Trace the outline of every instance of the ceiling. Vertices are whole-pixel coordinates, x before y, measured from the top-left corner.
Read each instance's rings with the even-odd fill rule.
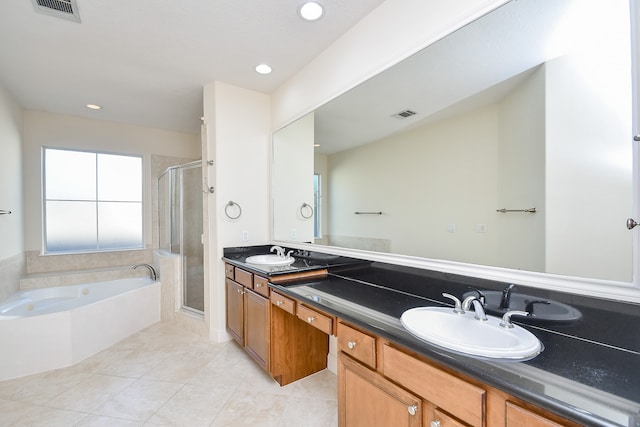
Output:
[[[296,12],[304,0],[110,0],[106,1],[76,0],[81,23],[37,13],[31,0],[4,0],[0,21],[0,81],[24,108],[100,119],[183,132],[197,133],[202,121],[202,86],[215,80],[270,94],[384,0],[318,0],[325,8],[325,16],[314,22],[303,21]],[[259,75],[254,68],[260,63],[266,63],[274,69],[270,75]],[[84,106],[89,103],[102,105],[101,111],[91,111]]]
[[[573,21],[583,0],[557,0],[552,2],[542,1],[513,1],[461,29],[315,110],[315,143],[320,144],[316,151],[325,154],[331,154],[383,139],[388,136],[497,102],[530,75],[530,71],[546,61],[564,54],[571,44],[571,37],[578,37],[578,28]],[[401,120],[392,116],[406,110],[414,111],[415,115]]]

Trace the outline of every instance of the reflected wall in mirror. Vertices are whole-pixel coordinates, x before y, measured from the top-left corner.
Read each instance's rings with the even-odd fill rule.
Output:
[[[519,0],[508,3],[341,96],[274,134],[274,239],[284,241],[314,241],[319,244],[588,278],[630,282],[632,277],[632,235],[624,225],[633,208],[632,99],[630,11],[629,1],[561,0]],[[313,235],[312,225],[291,217],[285,220],[280,208],[292,193],[291,182],[305,183],[308,192],[297,203],[312,197],[314,172],[322,182],[316,213],[320,229]],[[291,143],[281,144],[282,136],[304,123],[308,136],[298,141],[307,150],[316,143],[313,168],[303,159],[294,173],[288,166],[285,180],[278,177],[283,163],[298,162]],[[535,212],[497,212],[501,209],[514,210],[535,208]],[[307,226],[303,239],[295,233]]]

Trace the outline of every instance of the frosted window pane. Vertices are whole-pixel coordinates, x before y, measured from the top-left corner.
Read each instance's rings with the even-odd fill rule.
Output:
[[[98,221],[99,227],[98,232],[100,249],[133,248],[140,248],[143,246],[142,241],[142,203],[105,202],[98,202]]]
[[[133,201],[138,202],[142,201],[142,161],[141,157],[126,156],[102,154],[98,154],[98,199],[101,201]]]
[[[83,152],[61,150],[45,149],[45,179],[46,199],[77,200],[95,200],[96,192],[96,154]]]
[[[61,201],[47,201],[46,206],[47,252],[70,252],[88,250],[95,250],[97,245],[96,228],[96,207],[95,202]]]

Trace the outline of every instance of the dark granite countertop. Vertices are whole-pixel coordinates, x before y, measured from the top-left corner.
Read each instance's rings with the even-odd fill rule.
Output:
[[[517,285],[512,291],[513,296],[526,295],[532,300],[552,301],[571,307],[579,316],[568,321],[546,321],[538,317],[513,318],[515,322],[532,332],[544,344],[544,351],[533,359],[521,362],[506,362],[469,357],[438,348],[409,334],[402,326],[399,319],[405,310],[423,306],[451,306],[451,301],[441,295],[444,291],[461,298],[476,289],[487,294],[501,292],[510,284],[453,274],[305,251],[294,253],[297,262],[285,267],[265,267],[244,263],[247,256],[268,253],[270,246],[228,248],[224,250],[224,260],[258,274],[269,276],[326,268],[330,271],[327,278],[282,284],[269,284],[274,288],[389,340],[465,374],[564,417],[589,426],[640,426],[640,327],[640,305],[601,299]],[[543,312],[544,308],[540,305],[533,310]]]
[[[271,266],[251,264],[245,262],[246,258],[255,255],[268,254],[272,245],[263,245],[259,246],[224,248],[223,255],[223,260],[257,274],[265,276],[274,276],[321,269],[330,267],[334,268],[345,267],[356,265],[368,264],[368,261],[318,252],[298,250],[285,248],[285,252],[293,251],[292,255],[295,259],[294,263],[284,266]]]
[[[326,279],[271,286],[282,292],[366,329],[389,340],[497,388],[579,423],[596,426],[640,426],[640,384],[637,380],[640,369],[640,344],[636,325],[640,319],[640,306],[518,286],[515,291],[572,305],[583,314],[577,322],[556,324],[550,323],[526,324],[524,319],[516,323],[526,328],[539,338],[546,349],[532,360],[521,362],[506,362],[468,357],[438,348],[409,334],[401,325],[399,319],[405,310],[421,306],[445,306],[451,304],[440,294],[445,291],[460,296],[474,288],[482,290],[502,290],[507,284],[430,271],[379,263],[370,263],[359,268],[336,273],[333,269]]]

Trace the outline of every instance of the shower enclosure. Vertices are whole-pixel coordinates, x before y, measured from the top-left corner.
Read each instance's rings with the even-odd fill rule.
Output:
[[[202,180],[202,165],[200,160],[169,168],[158,178],[158,193],[159,245],[161,249],[181,257],[182,267],[182,298],[181,305],[182,309],[202,314],[204,310],[204,284],[202,235],[203,231],[203,203]]]

